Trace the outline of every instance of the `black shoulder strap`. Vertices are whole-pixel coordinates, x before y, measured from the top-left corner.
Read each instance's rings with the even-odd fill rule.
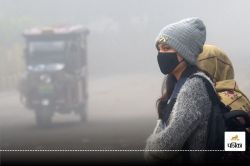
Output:
[[[220,150],[224,149],[224,139],[225,123],[222,110],[221,109],[220,100],[212,84],[204,77],[200,75],[195,74],[193,75],[192,75],[188,78],[194,78],[194,77],[202,79],[205,84],[207,92],[211,101],[212,101],[212,110],[209,117],[208,124],[208,131],[207,146],[206,148],[210,150]]]
[[[205,84],[209,97],[212,101],[213,104],[218,104],[219,99],[220,100],[214,88],[208,80],[202,76],[200,75],[194,74],[189,77],[190,79],[195,77],[197,78],[201,78]]]
[[[242,110],[238,110],[230,111],[227,107],[228,111],[224,110],[220,110],[223,111],[223,115],[228,127],[231,128],[235,128],[235,126],[236,122],[232,122],[233,119],[236,119],[236,117],[241,117],[245,119],[245,124],[240,126],[243,128],[247,128],[250,127],[250,118],[248,114],[244,111]],[[211,100],[212,100],[212,104],[217,106],[221,106],[223,104],[223,107],[227,108],[226,107],[222,102],[220,102],[220,98],[218,97],[217,93],[214,88],[208,80],[202,76],[200,75],[194,74],[189,77],[190,78],[197,77],[202,79],[205,84],[208,94]],[[241,125],[239,124],[238,124],[239,126]]]

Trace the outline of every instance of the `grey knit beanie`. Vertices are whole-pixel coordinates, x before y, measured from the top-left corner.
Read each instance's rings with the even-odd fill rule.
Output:
[[[160,43],[165,43],[176,50],[189,64],[195,65],[198,55],[202,52],[204,43],[205,43],[206,37],[206,28],[203,22],[198,18],[194,17],[192,18],[188,18],[172,24],[170,24],[164,27],[160,32],[156,40],[156,46]]]

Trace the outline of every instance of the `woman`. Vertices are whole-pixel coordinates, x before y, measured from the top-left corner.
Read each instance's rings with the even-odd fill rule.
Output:
[[[158,51],[157,59],[160,69],[163,74],[167,75],[163,85],[163,95],[158,99],[157,104],[159,119],[154,131],[147,140],[145,151],[145,159],[149,161],[163,161],[168,160],[168,162],[179,163],[190,161],[193,163],[198,163],[204,161],[205,156],[205,152],[189,151],[184,153],[177,151],[182,149],[191,150],[205,150],[206,148],[208,118],[211,111],[211,102],[206,89],[205,84],[201,78],[197,77],[189,77],[193,75],[199,75],[207,79],[212,84],[211,79],[203,72],[199,71],[196,65],[196,61],[199,54],[202,52],[204,43],[206,38],[206,28],[202,21],[198,18],[188,18],[175,23],[168,25],[161,30],[156,40],[156,47]]]

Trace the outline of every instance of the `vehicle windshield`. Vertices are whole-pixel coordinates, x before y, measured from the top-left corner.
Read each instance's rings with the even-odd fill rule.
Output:
[[[65,48],[66,42],[64,41],[33,41],[29,43],[28,50],[28,55],[29,55],[27,60],[28,62],[28,64],[34,64],[32,65],[41,64],[60,63],[64,63],[65,59]]]
[[[63,51],[65,48],[65,43],[66,45],[65,41],[33,41],[29,43],[29,52],[32,53],[38,51],[42,51],[46,52],[51,51]]]

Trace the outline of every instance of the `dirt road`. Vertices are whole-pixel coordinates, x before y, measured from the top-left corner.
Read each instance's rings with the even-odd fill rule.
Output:
[[[153,130],[156,118],[155,101],[159,95],[162,78],[161,75],[148,74],[141,74],[117,76],[101,78],[93,78],[89,80],[89,90],[88,123],[81,123],[79,117],[74,114],[64,114],[66,115],[56,114],[53,118],[53,126],[50,128],[38,128],[35,123],[34,113],[26,108],[20,103],[18,92],[15,91],[0,93],[0,122],[1,128],[0,132],[1,150],[143,150],[145,146],[145,140]],[[31,162],[38,163],[44,161],[59,162],[79,162],[83,163],[106,162],[143,162],[143,152],[115,152],[109,151],[103,152],[70,151],[51,152],[46,151],[26,152],[17,152],[1,151],[1,160],[2,164],[10,162]]]

